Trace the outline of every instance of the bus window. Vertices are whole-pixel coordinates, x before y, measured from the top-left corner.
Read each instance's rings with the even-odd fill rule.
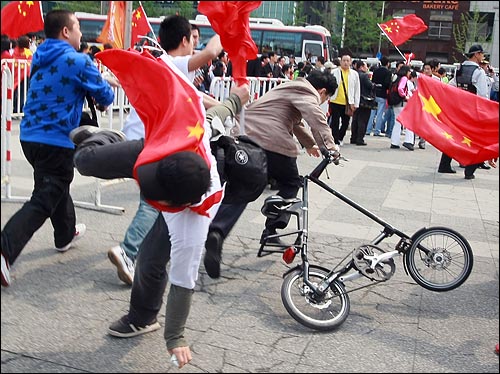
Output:
[[[102,20],[85,20],[84,22],[80,22],[80,26],[82,34],[82,41],[91,42],[95,42],[97,38],[98,38],[102,31],[104,24]]]
[[[321,41],[317,42],[317,41],[304,40],[303,45],[303,49],[304,54],[301,58],[305,59],[309,58],[311,63],[315,63],[317,59],[318,56],[323,56],[323,44]]]
[[[279,55],[300,55],[301,40],[301,36],[302,36],[300,32],[286,32],[270,30],[263,30],[263,34],[261,48],[261,53],[267,53],[271,51],[275,51]]]

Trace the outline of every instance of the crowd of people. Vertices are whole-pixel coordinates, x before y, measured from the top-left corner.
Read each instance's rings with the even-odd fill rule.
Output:
[[[203,50],[194,53],[200,31],[180,15],[166,17],[160,25],[159,40],[154,60],[144,57],[141,52],[115,50],[102,52],[101,59],[117,76],[109,78],[104,77],[92,61],[100,57],[81,41],[79,22],[74,13],[64,10],[54,10],[47,13],[44,28],[46,39],[33,53],[26,38],[19,38],[16,54],[32,58],[31,75],[24,115],[20,125],[20,141],[25,156],[33,168],[34,188],[31,198],[4,226],[1,233],[1,283],[5,288],[11,284],[10,269],[36,231],[49,219],[54,229],[54,243],[57,251],[66,253],[86,232],[86,225],[77,223],[70,189],[75,167],[82,174],[106,179],[134,178],[140,188],[139,207],[122,241],[108,251],[108,257],[116,268],[120,280],[132,287],[128,313],[111,323],[107,333],[118,338],[134,337],[161,328],[157,319],[167,284],[167,263],[170,286],[166,306],[164,334],[168,351],[181,368],[193,359],[184,331],[202,258],[207,274],[214,279],[220,277],[223,243],[249,202],[225,203],[224,181],[219,174],[216,157],[209,151],[215,135],[237,136],[240,130],[238,115],[250,97],[248,84],[234,85],[228,99],[222,104],[205,93],[211,78],[231,76],[231,61],[216,34]],[[248,76],[279,78],[290,81],[267,92],[245,107],[245,133],[259,143],[266,154],[268,165],[264,172],[276,182],[277,196],[295,198],[302,184],[297,165],[300,146],[312,157],[320,157],[320,146],[336,152],[344,145],[344,139],[351,125],[351,145],[367,146],[366,135],[390,137],[390,149],[400,149],[402,127],[396,118],[416,88],[416,76],[426,73],[444,82],[467,89],[488,98],[496,85],[498,101],[498,78],[492,73],[481,46],[473,45],[468,53],[469,61],[463,64],[480,68],[471,70],[468,83],[455,78],[448,83],[444,81],[438,62],[432,61],[419,72],[400,62],[393,73],[388,59],[384,56],[370,78],[367,64],[346,51],[333,61],[326,61],[320,56],[314,61],[295,62],[294,56],[280,56],[271,51],[247,63]],[[87,92],[104,109],[114,101],[113,88],[122,85],[133,107],[122,131],[79,125],[84,98]],[[167,93],[164,99],[144,100],[152,92],[144,92],[135,84],[133,72],[122,67],[128,64],[138,71],[157,70],[158,75],[150,74],[140,84],[145,87],[163,85]],[[172,124],[176,109],[167,100],[180,94],[190,106],[177,121],[195,124],[187,141]],[[266,219],[260,242],[272,242],[278,230],[286,228],[289,218],[284,215],[275,219]],[[402,100],[400,104],[388,105],[388,88],[395,83]],[[403,147],[413,152],[417,135],[406,129]],[[465,179],[473,179],[476,168],[489,168],[485,163],[465,166]],[[444,154],[438,172],[452,172],[450,157]],[[178,83],[185,91],[174,93],[172,81]],[[425,139],[419,138],[418,147],[425,150]],[[232,125],[216,127],[215,122]]]

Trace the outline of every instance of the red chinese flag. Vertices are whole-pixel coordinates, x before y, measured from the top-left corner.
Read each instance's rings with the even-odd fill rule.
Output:
[[[198,153],[210,164],[210,159],[205,150],[202,141],[205,117],[196,88],[187,80],[167,58],[163,61],[155,59],[147,50],[140,52],[133,50],[110,49],[99,53],[95,56],[116,75],[126,93],[129,100],[143,122],[145,127],[145,148],[138,158],[136,166],[157,161],[170,154],[181,151],[193,151]]]
[[[11,39],[15,39],[23,35],[33,32],[43,31],[44,25],[42,10],[41,1],[12,1],[5,6],[1,11],[1,35],[8,35]]]
[[[106,21],[100,35],[95,39],[102,43],[110,43],[114,48],[118,48],[120,49],[124,48],[124,40],[125,18],[125,1],[111,1]]]
[[[141,4],[133,13],[132,18],[132,30],[131,45],[133,46],[140,41],[139,36],[146,36],[153,31]]]
[[[381,24],[377,24],[383,32],[396,47],[404,43],[412,37],[412,36],[417,35],[427,30],[428,27],[425,24],[423,20],[414,14],[410,14],[402,18],[393,19]]]
[[[247,60],[252,60],[256,58],[258,50],[256,45],[251,36],[249,24],[249,14],[260,6],[261,1],[200,1],[198,7],[198,11],[207,16],[212,28],[220,37],[222,46],[228,53],[229,58],[232,62],[232,75],[237,84],[240,85],[248,82],[246,78],[247,74]]]
[[[426,76],[419,75],[417,85],[418,89],[413,95],[397,119],[405,127],[415,132],[438,149],[463,165],[468,165],[478,163],[498,157],[499,153],[499,106],[498,102],[486,99],[455,87],[448,85]]]

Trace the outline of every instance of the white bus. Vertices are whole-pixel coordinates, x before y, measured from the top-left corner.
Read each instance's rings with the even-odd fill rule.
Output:
[[[255,18],[250,18],[250,23],[251,35],[257,46],[259,55],[265,53],[274,51],[279,55],[287,56],[294,55],[297,63],[309,57],[313,63],[318,56],[323,56],[326,61],[333,59],[334,54],[330,32],[322,26],[317,25],[301,27],[297,26],[286,26],[280,21],[275,19]],[[80,27],[83,35],[81,40],[91,43],[99,44],[96,39],[100,34],[106,20],[107,15],[100,15],[89,13],[75,12],[80,22]],[[189,21],[193,24],[196,24],[200,29],[200,41],[199,48],[203,48],[209,39],[215,34],[206,17],[198,15],[195,20]],[[163,18],[148,17],[148,18],[157,37],[158,35],[160,24]]]

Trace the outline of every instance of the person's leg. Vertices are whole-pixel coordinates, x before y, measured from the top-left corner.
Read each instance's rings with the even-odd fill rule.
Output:
[[[272,152],[266,151],[268,163],[268,171],[269,175],[276,179],[279,189],[277,195],[287,199],[296,197],[299,190],[302,186],[302,182],[298,172],[297,159]],[[290,218],[290,214],[284,214],[276,219],[267,218],[265,224],[267,233],[275,233],[277,229],[283,229],[287,227]]]
[[[329,125],[331,129],[332,133],[332,135],[336,144],[340,144],[339,135],[340,137],[339,131],[341,130],[339,129],[340,123],[340,117],[344,110],[344,106],[332,103],[330,103],[330,110]]]
[[[387,127],[386,130],[386,134],[385,136],[390,138],[392,135],[392,131],[395,125],[395,120],[397,116],[395,115],[394,108],[393,106],[389,106],[386,113],[387,117],[386,118]]]
[[[73,168],[66,167],[72,161],[73,150],[64,148],[49,146],[44,144],[27,142],[20,142],[26,158],[34,170],[34,189],[30,200],[24,204],[22,208],[11,217],[4,227],[1,234],[1,245],[2,251],[11,266],[33,235],[45,222],[48,218],[53,216],[61,201],[65,201],[61,207],[63,216],[57,217],[54,231],[56,247],[63,246],[72,240],[75,232],[74,217],[74,210],[71,215],[66,215],[69,204],[66,193],[73,178]],[[65,219],[69,220],[67,224],[62,222]]]
[[[218,211],[210,225],[205,246],[206,250],[204,258],[204,264],[207,274],[212,278],[220,278],[220,265],[222,258],[223,243],[225,239],[229,234],[246,207],[248,203],[232,204],[226,204],[222,203],[220,206]]]
[[[456,173],[456,171],[451,165],[452,158],[447,155],[443,152],[442,154],[438,168],[438,172],[441,173]]]
[[[157,315],[161,308],[163,297],[167,282],[167,276],[166,265],[170,259],[171,245],[169,231],[162,215],[159,214],[153,226],[144,239],[140,247],[137,259],[130,301],[130,309],[128,315],[128,320],[136,326],[143,326],[152,324],[156,321]]]
[[[400,122],[396,121],[395,120],[395,124],[391,132],[391,146],[392,148],[401,146],[400,145],[401,139],[401,130],[402,126]],[[396,107],[394,109],[394,116],[396,119],[402,109],[401,105]],[[386,135],[387,137],[387,132]]]
[[[465,179],[474,179],[475,177],[474,173],[476,169],[480,167],[482,164],[483,163],[479,163],[477,164],[467,165],[464,170],[464,175]]]
[[[360,127],[358,122],[360,114],[360,108],[358,108],[354,113],[352,117],[351,129],[350,144],[356,144],[358,137],[359,139],[360,133]],[[364,130],[363,133],[364,135]]]
[[[386,115],[387,108],[386,103],[386,98],[376,97],[376,101],[378,105],[376,114],[376,118],[374,134],[376,136],[380,136],[382,132],[385,119]]]
[[[139,248],[145,237],[153,226],[160,213],[159,211],[147,203],[141,194],[140,196],[139,205],[134,217],[128,227],[123,240],[120,245],[130,259],[134,262],[138,254]]]
[[[355,113],[358,112],[358,129],[355,141],[357,145],[366,145],[365,141],[364,140],[364,136],[367,131],[367,125],[372,111],[368,108],[358,108]]]
[[[96,133],[78,145],[74,157],[74,165],[81,174],[87,176],[92,176],[103,179],[128,178],[133,178],[133,168],[139,154],[142,150],[144,145],[143,139],[126,141],[121,140],[112,134],[104,133]]]
[[[345,114],[345,106],[342,106],[342,110],[340,118],[341,120],[341,125],[340,127],[338,137],[339,135],[339,143],[342,142],[342,143],[350,123],[351,119],[351,117]]]
[[[372,109],[371,111],[370,109],[370,116],[367,124],[367,128],[365,134],[366,135],[370,135],[373,129],[374,132],[374,122],[377,111],[376,109]]]

